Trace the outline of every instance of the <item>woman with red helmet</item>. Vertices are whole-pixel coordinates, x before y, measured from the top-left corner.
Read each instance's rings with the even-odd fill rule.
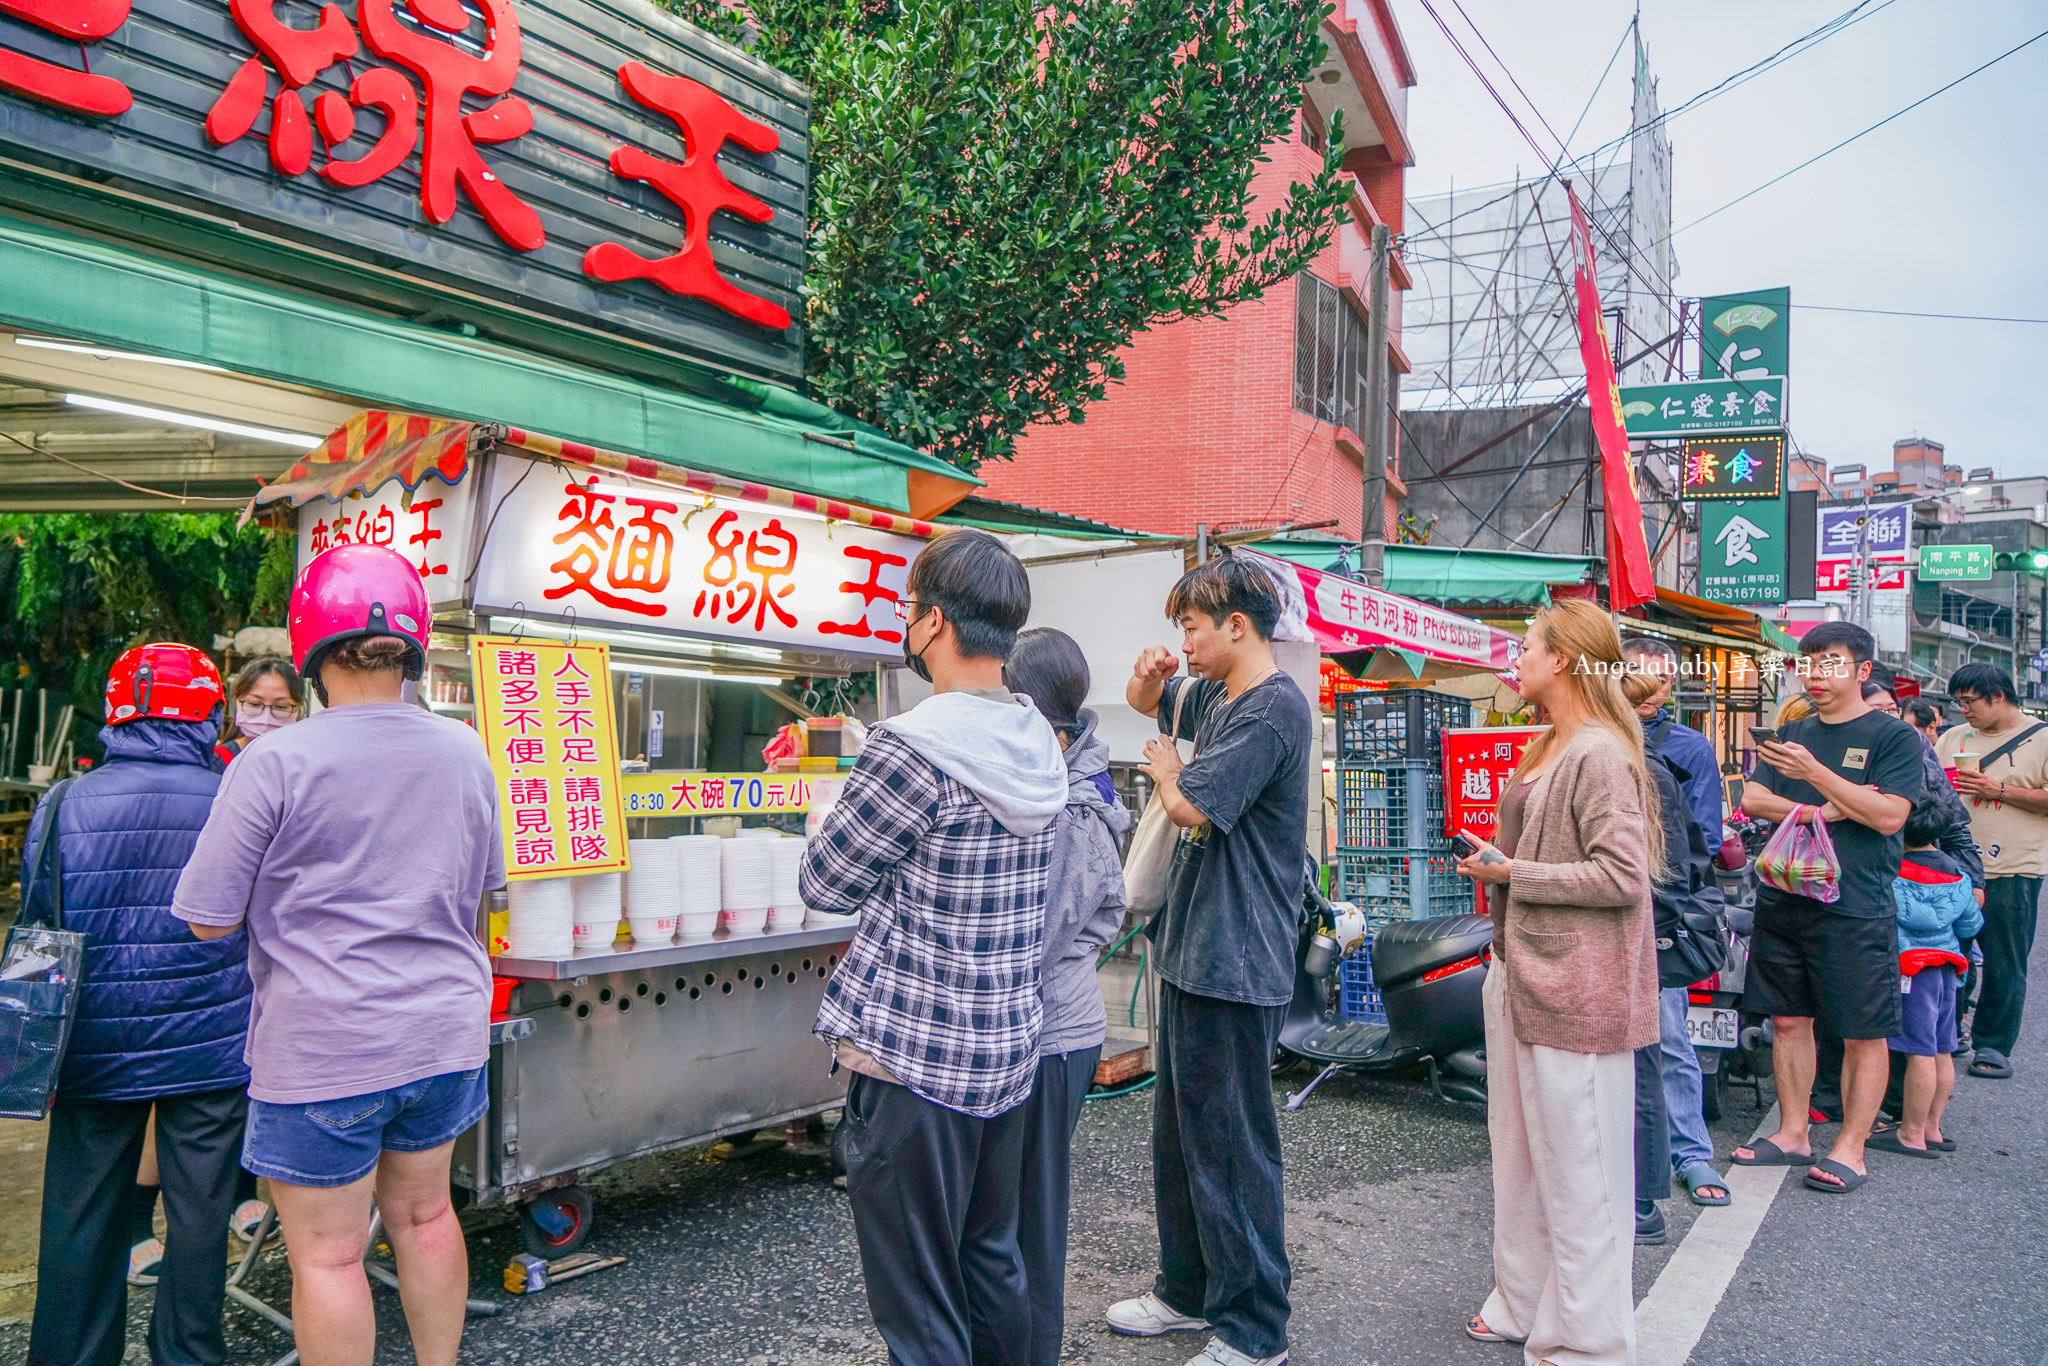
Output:
[[[249,1071],[244,1059],[251,989],[242,939],[196,945],[169,912],[180,872],[209,818],[221,780],[210,750],[221,714],[221,682],[212,660],[186,644],[156,643],[130,648],[116,663],[106,684],[103,764],[52,789],[34,812],[21,870],[23,923],[55,920],[87,936],[81,999],[49,1121],[38,1266],[41,1285],[27,1355],[34,1362],[98,1362],[120,1360],[127,1327],[125,1271],[132,1265],[129,1199],[146,1147],[160,1162],[167,1231],[161,1252],[150,1257],[156,1291],[147,1341],[153,1362],[223,1361],[224,1242],[236,1192]]]
[[[447,1194],[452,1143],[484,1113],[490,985],[488,961],[473,931],[481,895],[504,884],[495,784],[482,743],[470,728],[405,702],[402,684],[422,674],[431,622],[426,589],[413,565],[387,548],[351,544],[316,557],[299,576],[288,611],[294,663],[326,706],[307,720],[258,736],[229,767],[213,812],[180,881],[173,909],[204,940],[247,924],[255,995],[248,1046],[251,1106],[243,1164],[267,1179],[287,1237],[297,1343],[305,1366],[370,1366],[376,1325],[362,1263],[373,1198],[393,1249],[416,1357],[422,1366],[453,1366],[460,1339],[469,1274],[463,1236]]]

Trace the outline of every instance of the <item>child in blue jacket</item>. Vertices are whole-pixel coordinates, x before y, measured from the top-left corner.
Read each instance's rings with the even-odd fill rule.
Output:
[[[1953,1056],[1958,1040],[1957,984],[1967,968],[1961,941],[1976,937],[1984,923],[1967,871],[1935,846],[1954,820],[1951,813],[1925,798],[1914,807],[1904,829],[1906,851],[1894,885],[1899,943],[1902,1000],[1900,1033],[1887,1041],[1893,1051],[1907,1056],[1903,1109],[1898,1127],[1873,1134],[1868,1147],[1932,1160],[1955,1145],[1942,1134],[1941,1121],[1955,1079]]]

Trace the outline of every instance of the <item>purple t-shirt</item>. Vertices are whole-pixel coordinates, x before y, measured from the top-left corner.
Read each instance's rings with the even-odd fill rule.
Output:
[[[474,930],[480,895],[505,883],[493,773],[479,736],[465,725],[401,703],[331,708],[255,739],[227,770],[211,813],[179,882],[171,912],[185,921],[216,927],[247,921],[254,997],[246,1052],[254,1100],[298,1104],[362,1095],[487,1062],[490,966]]]

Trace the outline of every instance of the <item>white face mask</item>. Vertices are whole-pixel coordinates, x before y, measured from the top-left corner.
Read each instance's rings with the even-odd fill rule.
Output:
[[[244,735],[252,739],[295,721],[297,716],[288,719],[275,716],[268,708],[254,709],[238,707],[236,715],[236,727]]]

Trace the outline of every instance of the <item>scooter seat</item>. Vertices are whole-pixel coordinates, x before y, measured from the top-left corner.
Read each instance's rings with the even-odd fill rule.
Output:
[[[1373,979],[1383,993],[1391,985],[1479,954],[1491,941],[1494,927],[1490,917],[1468,914],[1455,916],[1391,922],[1375,932],[1371,950]]]

